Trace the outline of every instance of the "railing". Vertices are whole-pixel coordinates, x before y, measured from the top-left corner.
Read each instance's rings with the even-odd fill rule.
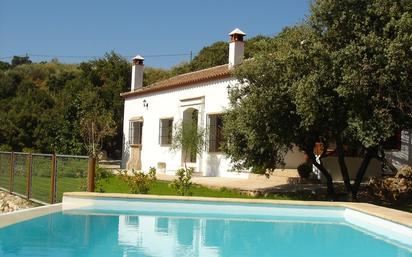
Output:
[[[9,192],[43,204],[61,202],[63,193],[71,191],[94,191],[94,184],[95,160],[91,159],[87,156],[48,154],[12,152],[0,152],[0,188]]]

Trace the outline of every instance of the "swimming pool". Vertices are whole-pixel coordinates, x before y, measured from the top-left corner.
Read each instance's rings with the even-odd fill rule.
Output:
[[[412,228],[401,225],[351,209],[342,207],[291,205],[281,205],[262,202],[254,203],[206,201],[191,201],[176,199],[148,199],[110,198],[65,196],[63,204],[52,212],[35,218],[0,228],[0,256],[57,256],[61,257],[78,256],[120,256],[124,257],[141,256],[219,256],[223,257],[232,256],[327,257],[412,257]]]

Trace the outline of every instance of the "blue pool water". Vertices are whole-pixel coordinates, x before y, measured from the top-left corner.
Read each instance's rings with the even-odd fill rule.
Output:
[[[102,210],[90,209],[55,213],[5,227],[0,229],[0,256],[5,257],[30,256],[77,257],[94,256],[98,257],[171,256],[239,257],[243,256],[314,257],[412,257],[412,251],[410,247],[373,234],[346,223],[342,217],[330,218],[306,219],[290,217],[262,216],[240,215],[229,215],[181,213],[124,211]]]

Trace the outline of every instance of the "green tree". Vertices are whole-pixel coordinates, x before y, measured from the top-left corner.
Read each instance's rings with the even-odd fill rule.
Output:
[[[102,148],[103,142],[104,139],[115,134],[116,130],[116,124],[110,111],[105,110],[103,106],[99,100],[98,96],[95,92],[91,91],[85,91],[82,96],[83,100],[82,107],[82,114],[80,118],[80,128],[81,134],[85,142],[85,146],[89,155],[95,158],[97,158],[99,152]]]
[[[11,66],[14,67],[19,66],[17,65],[27,64],[31,64],[32,62],[29,57],[29,56],[25,55],[27,56],[13,56],[11,63]]]
[[[334,194],[333,185],[329,172],[320,164],[316,163],[313,152],[314,142],[322,142],[327,146],[329,142],[336,142],[339,163],[346,190],[355,200],[361,182],[371,158],[380,158],[383,143],[397,130],[411,127],[411,57],[412,32],[411,3],[407,1],[341,1],[324,0],[313,3],[309,27],[303,26],[285,30],[273,41],[274,45],[272,51],[260,56],[240,67],[237,74],[241,82],[248,82],[232,89],[231,96],[231,107],[226,116],[225,134],[229,141],[226,150],[237,165],[262,170],[271,169],[280,164],[286,151],[294,145],[301,147],[326,178],[329,193]],[[355,181],[351,183],[345,161],[346,152],[343,145],[350,145],[363,160]]]
[[[7,62],[0,61],[0,71],[2,70],[6,70],[11,68],[11,65]]]
[[[169,78],[171,75],[171,74],[168,70],[156,68],[148,67],[147,66],[144,70],[143,86],[147,86],[159,81]]]

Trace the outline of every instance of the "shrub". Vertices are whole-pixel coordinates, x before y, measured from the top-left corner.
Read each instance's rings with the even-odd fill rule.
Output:
[[[108,182],[109,182],[110,178],[111,178],[114,176],[112,172],[109,170],[98,166],[96,170],[95,177],[95,192],[101,192],[101,193],[105,192],[104,188],[104,184]]]
[[[369,181],[369,191],[374,195],[378,197],[383,200],[390,201],[395,201],[405,199],[410,199],[412,196],[412,167],[408,166],[402,166],[394,177],[385,178],[381,179],[373,178]]]
[[[184,196],[185,195],[191,195],[190,188],[192,185],[191,179],[194,172],[194,168],[181,168],[176,171],[176,177],[172,183],[171,182],[171,187],[180,195]]]
[[[137,194],[138,193],[143,194],[147,194],[155,181],[156,181],[156,169],[152,167],[151,166],[148,173],[145,173],[141,171],[135,171],[133,168],[132,171],[133,175],[128,175],[128,171],[126,170],[120,172],[121,177],[127,184],[131,193]]]
[[[310,176],[312,172],[312,164],[308,163],[305,162],[305,163],[300,164],[297,168],[298,173],[300,177],[300,178],[304,179],[308,179]]]

